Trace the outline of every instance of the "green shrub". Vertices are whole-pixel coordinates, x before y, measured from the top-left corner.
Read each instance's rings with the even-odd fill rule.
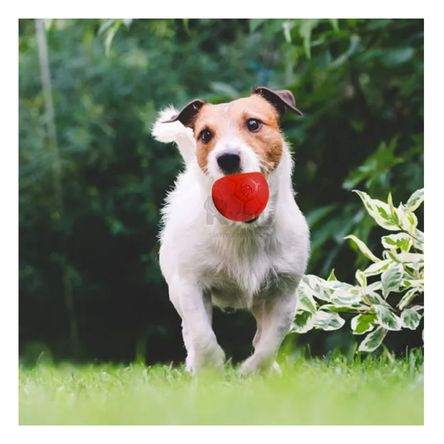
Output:
[[[329,331],[341,328],[346,323],[340,313],[355,313],[350,324],[354,336],[367,334],[360,344],[359,351],[372,352],[380,346],[389,331],[398,331],[404,328],[414,330],[418,328],[423,315],[423,304],[414,301],[424,292],[424,233],[417,228],[418,220],[414,212],[424,201],[424,190],[420,189],[413,193],[405,205],[401,203],[398,207],[394,207],[390,193],[386,203],[370,197],[367,193],[355,190],[362,201],[367,212],[380,227],[392,233],[382,236],[381,243],[384,249],[382,259],[377,257],[362,240],[352,235],[345,237],[352,241],[363,255],[373,263],[363,270],[358,269],[355,274],[357,285],[352,285],[338,280],[333,270],[326,280],[314,275],[305,275],[298,289],[298,304],[292,332],[305,333],[313,329]]]

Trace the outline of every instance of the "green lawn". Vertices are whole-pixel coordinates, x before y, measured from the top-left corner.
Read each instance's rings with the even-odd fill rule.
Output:
[[[159,365],[148,367],[141,365],[105,365],[41,364],[31,368],[22,366],[20,370],[20,424],[423,424],[423,378],[422,357],[417,353],[412,353],[404,359],[374,358],[348,360],[344,357],[325,359],[287,359],[282,365],[282,375],[258,375],[244,379],[240,378],[232,367],[228,366],[223,374],[205,374],[193,379],[181,368]]]

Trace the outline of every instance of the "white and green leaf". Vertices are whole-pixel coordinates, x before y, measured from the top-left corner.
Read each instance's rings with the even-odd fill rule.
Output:
[[[383,296],[387,297],[390,292],[394,291],[398,291],[404,274],[404,270],[402,264],[398,263],[391,263],[388,267],[381,275],[381,279],[383,292]]]
[[[311,330],[314,326],[314,316],[311,312],[304,311],[297,312],[292,325],[290,332],[298,333],[303,334]]]
[[[345,320],[340,317],[338,313],[319,310],[314,316],[315,320],[314,322],[315,328],[324,330],[325,331],[331,331],[336,330],[340,328],[345,324]]]
[[[411,195],[406,204],[406,209],[407,207],[410,211],[414,211],[423,203],[424,199],[424,188],[417,190]]]
[[[413,244],[413,238],[409,234],[400,232],[402,233],[390,234],[392,235],[383,236],[381,240],[383,246],[387,249],[398,249],[404,252],[408,252]]]
[[[330,303],[337,305],[353,305],[361,303],[362,295],[360,287],[356,287],[346,283],[337,281],[329,281],[325,282],[330,294]]]
[[[374,262],[379,262],[380,260],[379,258],[375,256],[364,242],[355,236],[354,235],[350,235],[345,237],[345,239],[349,239],[353,241],[358,248],[361,253],[369,259]]]
[[[301,310],[309,312],[313,314],[317,311],[317,305],[315,300],[312,295],[312,291],[310,287],[306,283],[302,281],[299,286],[297,290],[297,310]]]
[[[367,286],[367,281],[366,276],[364,272],[360,270],[357,270],[355,273],[355,277],[360,286],[364,288]]]
[[[386,307],[390,309],[392,308],[391,305],[386,302],[384,298],[375,291],[367,291],[366,296],[365,294],[365,299],[369,304],[373,306],[376,305],[381,305]]]
[[[417,329],[422,318],[422,314],[418,312],[424,308],[420,306],[413,306],[413,307],[403,310],[401,314],[401,318],[403,327],[411,330],[415,330]]]
[[[372,330],[373,330],[377,318],[375,313],[362,313],[352,318],[351,323],[351,327],[353,334],[358,335],[364,334]]]
[[[415,233],[411,235],[414,237],[414,247],[419,250],[423,252],[424,250],[424,233],[420,230],[416,228]]]
[[[368,334],[360,344],[358,350],[366,352],[372,352],[378,348],[382,343],[388,331],[388,330],[382,327],[377,327],[376,329]]]
[[[402,205],[400,205],[396,210],[398,214],[399,220],[399,224],[402,229],[403,230],[412,235],[416,234],[415,233],[418,222],[416,215],[411,211]]]
[[[382,290],[382,282],[380,281],[376,281],[367,286],[366,291],[367,293],[372,292],[376,292]]]
[[[414,288],[409,289],[403,296],[397,306],[400,310],[404,310],[404,308],[408,306],[414,299],[414,298],[420,294],[420,290],[418,288],[412,287]]]
[[[402,326],[411,330],[415,330],[417,329],[422,318],[422,313],[419,312],[424,309],[419,304],[414,306],[406,309],[402,311],[401,316]]]
[[[304,275],[300,285],[304,283],[312,290],[312,295],[318,299],[328,302],[330,302],[330,298],[329,294],[326,290],[326,281],[319,277],[314,275]]]
[[[378,304],[373,306],[377,318],[378,324],[388,330],[397,331],[401,330],[402,326],[402,322],[400,318],[387,307],[388,306]]]
[[[374,276],[380,274],[388,267],[391,262],[388,258],[372,264],[364,270],[364,274],[368,277]]]
[[[421,266],[424,262],[424,254],[422,253],[413,253],[403,252],[398,254],[396,253],[391,253],[391,256],[395,261],[403,263],[414,264],[421,264]]]
[[[341,312],[345,312],[352,313],[357,311],[364,310],[368,309],[368,307],[364,305],[353,305],[327,304],[323,304],[321,308],[322,310],[326,310],[339,313]]]
[[[357,190],[353,190],[361,199],[368,213],[375,221],[378,225],[390,231],[401,231],[397,223],[393,218],[389,204],[376,199],[372,199],[367,193]]]

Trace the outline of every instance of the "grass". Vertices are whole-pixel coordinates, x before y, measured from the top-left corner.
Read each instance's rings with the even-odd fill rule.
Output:
[[[164,365],[146,366],[139,364],[126,365],[106,364],[101,365],[39,364],[33,367],[21,367],[19,375],[20,424],[259,424],[423,424],[423,377],[422,354],[413,352],[401,359],[386,357],[361,359],[357,357],[352,360],[339,356],[328,359],[288,359],[282,364],[282,375],[256,375],[242,380],[233,367],[228,366],[223,373],[207,373],[193,378],[182,369]]]

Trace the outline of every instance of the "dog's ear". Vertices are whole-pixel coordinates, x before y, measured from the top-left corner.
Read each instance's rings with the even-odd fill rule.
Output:
[[[302,116],[303,114],[296,106],[296,102],[294,96],[291,91],[287,90],[273,90],[264,86],[260,86],[253,89],[252,93],[257,94],[261,96],[275,107],[281,117],[285,112],[287,108],[294,112]]]
[[[172,123],[170,122],[180,121],[184,126],[189,127],[193,127],[194,120],[197,114],[205,103],[205,102],[199,99],[194,99],[183,107],[179,113],[168,120],[162,123]]]

